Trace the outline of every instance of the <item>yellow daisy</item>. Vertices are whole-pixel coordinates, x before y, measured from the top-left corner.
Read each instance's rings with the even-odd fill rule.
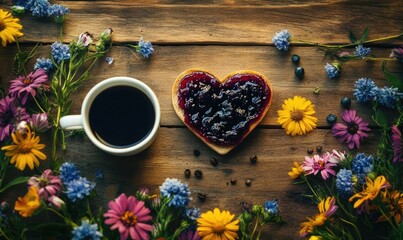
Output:
[[[295,179],[299,177],[300,177],[303,172],[302,166],[298,163],[299,162],[294,161],[294,167],[292,167],[290,172],[288,172],[288,176],[289,175],[291,179]]]
[[[6,156],[11,157],[10,163],[14,164],[21,171],[25,169],[27,164],[31,170],[36,166],[39,166],[38,158],[42,160],[46,160],[46,155],[40,151],[46,146],[40,143],[40,137],[38,136],[36,137],[34,132],[32,132],[28,126],[26,131],[28,132],[24,133],[17,131],[12,133],[12,137],[14,144],[2,147],[1,150],[4,150]]]
[[[41,206],[37,187],[33,186],[31,186],[28,191],[24,197],[18,197],[18,200],[16,201],[14,209],[19,212],[19,214],[23,217],[30,217],[35,211],[37,209]]]
[[[282,106],[282,110],[277,110],[278,116],[278,123],[282,125],[282,128],[284,128],[287,134],[294,136],[297,135],[302,135],[307,133],[311,131],[316,127],[317,119],[315,113],[314,106],[311,101],[303,97],[299,96],[294,96],[293,99],[289,98],[290,99],[285,100]]]
[[[22,29],[22,25],[19,23],[19,19],[12,16],[10,12],[4,11],[0,8],[0,37],[2,44],[3,48],[7,45],[7,41],[9,43],[15,42],[17,38],[23,36],[23,33],[19,31]]]
[[[358,200],[356,200],[354,204],[354,208],[358,208],[359,207],[366,201],[371,200],[371,201],[375,199],[378,195],[382,189],[387,188],[385,189],[392,187],[384,176],[378,176],[373,182],[370,178],[366,178],[366,184],[364,188],[361,192],[355,194],[351,197],[349,199],[350,202],[354,201],[354,199],[358,198]]]
[[[198,226],[197,231],[199,232],[199,236],[203,239],[220,240],[233,240],[238,237],[237,232],[239,229],[239,219],[233,220],[235,216],[228,211],[223,210],[221,213],[217,207],[213,211],[209,211],[205,213],[201,214],[200,218],[197,219]]]

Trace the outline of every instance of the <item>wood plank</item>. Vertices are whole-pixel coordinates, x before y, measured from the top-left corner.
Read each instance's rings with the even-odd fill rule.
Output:
[[[267,228],[263,239],[298,239],[297,234],[300,224],[306,217],[314,214],[317,210],[309,201],[301,196],[305,191],[303,186],[293,185],[287,173],[291,168],[293,161],[302,162],[308,148],[315,148],[323,145],[323,152],[335,149],[342,150],[343,146],[333,137],[329,130],[322,130],[318,129],[305,136],[294,137],[286,136],[282,130],[259,129],[254,132],[239,146],[227,155],[219,156],[190,133],[187,129],[161,127],[156,140],[146,151],[134,156],[126,157],[114,157],[100,151],[85,137],[76,136],[68,140],[68,147],[64,158],[77,164],[80,168],[82,175],[94,180],[96,170],[101,170],[105,176],[104,180],[97,180],[97,189],[99,201],[106,207],[107,201],[113,199],[120,193],[134,194],[137,189],[146,186],[151,188],[152,192],[159,193],[159,187],[166,178],[176,178],[188,183],[191,189],[193,199],[189,205],[198,207],[205,211],[218,207],[225,209],[237,214],[241,212],[240,203],[245,202],[251,204],[262,204],[267,200],[275,198],[279,200],[280,208],[287,223],[282,226],[271,226]],[[376,136],[372,132],[370,137],[361,150],[370,153],[375,152]],[[197,169],[203,170],[203,179],[197,179],[193,175],[189,178],[185,178],[184,171],[187,167],[193,172]],[[200,202],[197,196],[199,192],[208,194],[205,202]],[[210,164],[210,157],[216,157],[220,164],[215,167]],[[250,157],[257,155],[257,164],[251,164]],[[251,179],[253,184],[249,187],[245,186],[245,179]],[[193,154],[194,149],[200,150],[201,155],[196,158]],[[229,183],[231,179],[237,179],[237,183],[233,185]]]
[[[122,42],[137,41],[141,36],[157,44],[211,44],[272,45],[271,40],[275,32],[285,28],[291,32],[295,38],[326,43],[348,43],[348,31],[351,30],[359,34],[368,26],[370,30],[370,39],[402,33],[401,19],[403,19],[402,2],[390,0],[381,2],[369,1],[329,1],[318,4],[314,1],[303,4],[297,4],[293,1],[280,5],[270,4],[253,6],[221,5],[180,5],[154,4],[134,5],[130,2],[106,2],[102,1],[95,4],[91,1],[63,1],[63,4],[70,8],[71,12],[68,16],[64,28],[65,40],[69,41],[82,32],[87,31],[98,33],[111,26],[114,30],[114,38],[116,42]],[[53,22],[34,18],[27,15],[20,20],[24,26],[25,35],[20,41],[35,42],[53,42],[59,35],[59,29]],[[1,4],[0,8],[7,8],[11,5]],[[403,40],[395,41],[395,44],[401,44]],[[365,5],[365,12],[361,7]]]
[[[81,103],[86,93],[98,82],[110,77],[119,76],[130,76],[141,80],[150,86],[156,93],[160,101],[162,120],[161,124],[165,126],[183,126],[173,110],[171,100],[171,88],[176,77],[183,71],[189,68],[200,68],[210,71],[218,77],[222,77],[231,72],[243,69],[251,69],[262,73],[271,80],[274,92],[274,98],[271,108],[260,125],[268,127],[280,127],[277,123],[277,112],[285,99],[299,95],[311,100],[315,105],[320,128],[329,128],[325,118],[330,112],[340,117],[343,110],[339,103],[340,99],[345,96],[349,97],[353,100],[352,108],[357,110],[363,116],[366,121],[371,121],[372,110],[368,104],[360,104],[355,101],[353,95],[354,82],[361,77],[373,78],[380,86],[388,85],[381,70],[381,62],[352,61],[344,65],[341,77],[335,80],[328,79],[322,67],[330,60],[323,60],[323,53],[311,47],[294,47],[286,54],[281,53],[273,47],[231,46],[155,46],[155,54],[150,60],[144,60],[137,54],[125,47],[114,46],[108,55],[114,58],[114,62],[111,66],[102,60],[93,68],[91,78],[75,94],[75,100],[71,113],[77,115],[80,111]],[[14,78],[11,71],[12,65],[11,60],[15,53],[15,49],[11,47],[0,49],[4,54],[0,54],[0,78],[4,87],[8,88],[8,81]],[[300,54],[301,59],[300,65],[305,68],[305,76],[302,81],[294,76],[294,65],[289,58],[294,53]],[[380,57],[388,57],[390,49],[374,49],[374,53]],[[388,64],[393,71],[403,73],[400,63]],[[49,46],[42,46],[40,56],[48,56]],[[315,87],[321,87],[319,95],[312,94]]]

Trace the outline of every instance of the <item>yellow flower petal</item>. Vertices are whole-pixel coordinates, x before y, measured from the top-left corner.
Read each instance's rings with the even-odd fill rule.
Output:
[[[46,146],[43,144],[39,144],[40,138],[35,136],[35,133],[31,132],[28,126],[26,134],[22,134],[18,132],[12,133],[13,144],[12,145],[1,147],[5,151],[5,155],[11,157],[10,162],[11,164],[15,164],[16,168],[22,171],[28,165],[29,168],[32,169],[36,166],[39,166],[39,162],[38,158],[42,160],[46,159],[46,155],[40,151]]]

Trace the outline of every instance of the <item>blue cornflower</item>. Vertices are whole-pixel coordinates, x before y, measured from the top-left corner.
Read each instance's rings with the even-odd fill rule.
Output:
[[[340,169],[336,176],[336,187],[339,194],[342,198],[349,198],[354,192],[354,187],[352,171],[347,169]]]
[[[54,42],[51,46],[51,54],[58,64],[59,63],[64,60],[69,60],[70,58],[70,49],[69,45],[58,42]]]
[[[143,38],[140,38],[139,43],[138,41],[137,52],[138,52],[145,58],[149,58],[154,52],[153,46],[152,46],[151,42],[147,41],[144,41]]]
[[[367,156],[363,153],[358,153],[352,161],[352,171],[358,178],[358,180],[360,184],[364,184],[365,183],[365,179],[366,175],[372,171],[373,171],[374,165],[373,166],[374,161],[374,157],[371,155]]]
[[[272,37],[272,41],[277,49],[283,51],[287,51],[289,46],[289,41],[292,35],[287,31],[289,30],[281,30],[280,32],[276,32],[273,38]]]
[[[403,93],[399,92],[398,89],[399,88],[387,87],[386,86],[382,88],[378,88],[377,97],[376,95],[376,100],[383,106],[393,109],[396,107],[396,103],[400,100],[398,99],[403,99]]]
[[[95,183],[87,180],[87,179],[83,177],[79,177],[78,179],[65,183],[67,196],[70,200],[74,202],[85,197],[90,195],[91,191],[95,188]]]
[[[74,227],[74,229],[72,231],[72,239],[75,240],[82,240],[87,239],[96,240],[100,240],[103,235],[102,233],[98,231],[98,226],[95,222],[95,224],[90,224],[88,220],[82,220],[80,226]]]
[[[356,45],[355,55],[356,55],[361,58],[363,59],[371,53],[371,49],[369,48],[364,47],[363,45],[358,45],[357,47]]]
[[[48,11],[48,16],[56,17],[60,17],[65,15],[69,13],[71,11],[68,8],[62,5],[56,4],[52,4],[54,5],[49,6]]]
[[[279,214],[279,212],[278,201],[274,199],[275,200],[269,200],[265,202],[263,206],[264,210],[265,211],[270,214],[274,214],[275,215]]]
[[[361,78],[356,81],[353,95],[355,96],[358,102],[366,102],[374,100],[376,96],[378,91],[378,87],[377,86],[373,80],[368,78]]]
[[[60,179],[62,179],[63,183],[67,183],[74,180],[78,180],[80,177],[80,173],[78,169],[75,165],[74,163],[64,162],[59,169],[60,173],[59,174]]]
[[[200,209],[195,207],[193,208],[188,208],[185,210],[185,214],[186,218],[187,218],[193,221],[196,221],[200,216],[201,215],[200,210]]]
[[[50,5],[48,1],[46,0],[31,0],[27,2],[27,9],[29,9],[31,11],[33,16],[38,17],[49,17],[48,8],[49,10]]]
[[[53,68],[53,64],[50,58],[38,58],[37,61],[34,66],[34,70],[42,69],[46,72],[49,73]]]
[[[186,207],[191,199],[190,194],[191,194],[187,184],[181,182],[177,179],[173,178],[167,178],[159,188],[160,188],[161,195],[168,198],[172,198],[170,202],[169,201],[169,206],[180,207]]]
[[[338,77],[340,74],[339,69],[335,64],[331,64],[327,63],[324,68],[329,78],[332,79]]]

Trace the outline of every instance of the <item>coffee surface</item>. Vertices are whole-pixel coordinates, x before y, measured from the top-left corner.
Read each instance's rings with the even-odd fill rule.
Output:
[[[103,91],[94,100],[90,108],[89,115],[89,120],[93,134],[97,137],[97,139],[106,145],[117,148],[125,148],[136,144],[145,139],[152,129],[155,121],[155,114],[153,106],[148,97],[141,91],[135,88],[128,86],[115,86]]]

